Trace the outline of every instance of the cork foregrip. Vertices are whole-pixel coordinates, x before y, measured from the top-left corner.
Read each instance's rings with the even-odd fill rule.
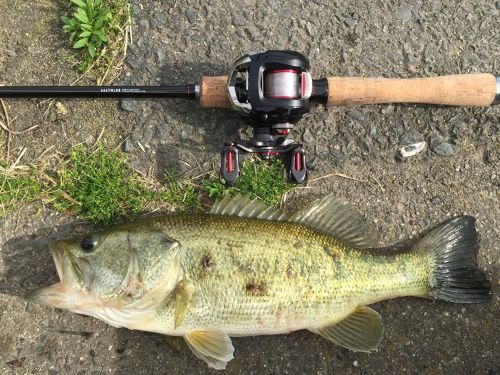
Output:
[[[202,107],[207,108],[231,108],[231,106],[226,89],[227,82],[228,78],[227,76],[218,76],[216,77],[203,77],[202,79],[200,93],[200,100]]]
[[[465,74],[426,78],[403,79],[340,77],[328,77],[328,105],[346,105],[388,103],[418,103],[461,106],[486,106],[491,105],[495,98],[496,86],[496,78],[491,74]]]

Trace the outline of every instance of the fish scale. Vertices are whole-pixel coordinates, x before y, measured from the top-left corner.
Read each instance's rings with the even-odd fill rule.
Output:
[[[376,254],[347,247],[335,239],[300,224],[278,221],[268,221],[228,216],[207,215],[200,220],[200,215],[171,215],[156,225],[184,245],[180,260],[186,276],[195,286],[196,293],[201,300],[190,308],[181,326],[176,329],[172,326],[175,303],[171,300],[165,308],[157,312],[157,320],[163,322],[163,333],[172,334],[209,327],[222,330],[234,335],[277,334],[310,327],[313,323],[329,324],[347,316],[356,306],[402,295],[424,296],[428,291],[429,259],[424,255],[416,255],[409,251],[396,256],[380,253]],[[211,258],[212,266],[207,270],[202,261],[207,256]]]

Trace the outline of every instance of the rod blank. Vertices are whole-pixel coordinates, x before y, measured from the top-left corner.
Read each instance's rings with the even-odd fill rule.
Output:
[[[0,86],[0,97],[21,98],[123,98],[195,98],[199,96],[199,86],[195,85],[183,85],[181,86]]]

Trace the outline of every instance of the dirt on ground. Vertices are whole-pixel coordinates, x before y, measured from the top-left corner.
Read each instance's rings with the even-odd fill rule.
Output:
[[[481,238],[479,263],[492,281],[495,297],[486,305],[462,305],[412,298],[389,300],[372,306],[382,315],[386,332],[377,353],[354,353],[303,330],[289,335],[234,338],[235,355],[226,372],[232,374],[284,373],[325,374],[500,374],[499,338],[500,228],[499,184],[500,180],[500,108],[461,108],[407,105],[376,105],[354,107],[316,108],[296,126],[293,136],[307,148],[311,182],[289,194],[285,207],[292,211],[331,191],[353,203],[379,232],[385,246],[413,237],[451,217],[462,214],[475,215]],[[496,1],[360,1],[199,0],[133,1],[133,35],[124,70],[118,83],[153,85],[198,82],[203,75],[226,75],[233,61],[250,51],[273,49],[295,49],[309,57],[314,77],[345,76],[415,77],[478,72],[500,73],[500,3]],[[57,281],[57,275],[46,246],[50,240],[90,229],[92,225],[57,212],[48,205],[33,204],[0,219],[0,373],[5,374],[199,374],[212,372],[184,346],[176,347],[157,334],[113,328],[96,319],[29,303],[21,297],[24,290]],[[183,177],[194,177],[215,168],[223,142],[251,133],[235,112],[202,109],[197,102],[178,100],[59,100],[65,111],[51,100],[6,100],[13,130],[19,131],[38,124],[38,128],[20,135],[11,134],[7,156],[7,133],[1,133],[2,158],[14,162],[26,147],[19,164],[36,163],[40,158],[49,163],[81,142],[93,146],[98,139],[110,147],[119,147],[126,152],[132,168],[158,178],[166,168],[175,167]],[[71,52],[59,18],[68,12],[68,2],[56,0],[17,1],[0,0],[0,85],[46,85],[69,84],[79,77],[67,59]],[[425,141],[428,148],[415,156],[401,159],[399,151],[404,144]]]

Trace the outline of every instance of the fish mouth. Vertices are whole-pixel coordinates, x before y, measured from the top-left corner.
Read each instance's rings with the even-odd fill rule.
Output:
[[[53,258],[56,268],[57,273],[61,283],[64,283],[64,272],[63,268],[64,262],[64,250],[62,244],[59,242],[53,242],[49,244],[49,248]]]
[[[83,275],[80,263],[68,252],[64,251],[64,243],[61,241],[55,241],[48,246],[52,255],[60,282],[47,287],[42,287],[25,292],[25,298],[38,303],[55,307],[64,308],[68,308],[71,301],[78,295],[82,293],[81,288],[83,281]]]

